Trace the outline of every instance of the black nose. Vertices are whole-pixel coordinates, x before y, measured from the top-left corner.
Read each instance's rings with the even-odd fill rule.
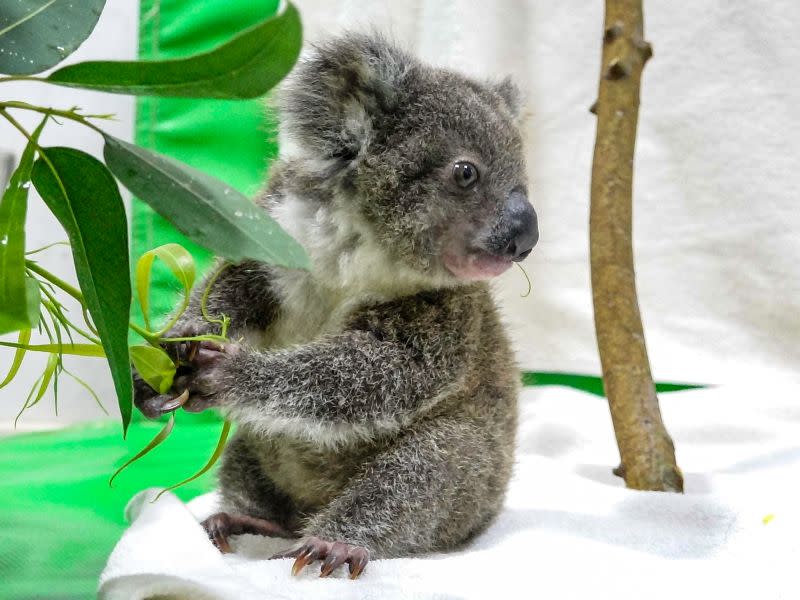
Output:
[[[516,262],[522,261],[529,255],[539,239],[538,222],[535,211],[523,192],[515,190],[508,196],[506,212],[504,216],[508,234],[504,255]]]

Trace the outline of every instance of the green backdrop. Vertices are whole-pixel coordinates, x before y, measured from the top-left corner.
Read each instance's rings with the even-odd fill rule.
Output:
[[[173,435],[155,452],[118,477],[112,490],[106,482],[113,471],[154,436],[162,424],[136,419],[125,442],[118,423],[107,421],[48,433],[17,435],[0,441],[0,600],[93,598],[98,577],[113,546],[124,530],[123,509],[130,496],[144,487],[176,483],[202,466],[215,445],[221,425],[216,416],[179,413]],[[261,186],[266,164],[277,153],[273,122],[260,101],[233,101],[145,98],[138,101],[136,140],[138,144],[173,156],[222,179],[250,196]],[[141,0],[140,54],[143,59],[184,56],[211,48],[237,32],[274,13],[278,0],[208,0],[189,2],[182,0]],[[206,252],[190,243],[142,203],[133,202],[131,250],[133,262],[146,250],[174,240],[190,248],[202,267],[210,262]],[[602,383],[598,377],[558,373],[526,373],[523,380],[526,385],[568,385],[602,396]],[[180,287],[162,270],[153,275],[153,312],[164,315],[174,306]],[[211,488],[214,475],[209,474],[176,491],[185,500]],[[680,384],[658,384],[659,392],[688,387]]]

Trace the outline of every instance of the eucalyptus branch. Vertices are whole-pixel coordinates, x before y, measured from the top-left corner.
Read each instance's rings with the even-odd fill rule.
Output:
[[[43,107],[30,104],[25,102],[13,101],[0,102],[0,109],[15,109],[31,111],[46,115],[52,117],[59,117],[77,122],[90,128],[103,135],[105,134],[101,129],[89,121],[89,119],[111,119],[115,116],[113,114],[81,115],[78,111],[77,107],[67,110],[56,109],[48,107]]]
[[[47,82],[45,78],[36,77],[30,76],[7,76],[5,77],[0,77],[0,83],[19,81],[26,81]]]
[[[83,295],[80,290],[41,267],[36,263],[30,260],[26,260],[26,268],[32,272],[35,273],[50,283],[54,285],[69,295],[82,304],[84,303]]]

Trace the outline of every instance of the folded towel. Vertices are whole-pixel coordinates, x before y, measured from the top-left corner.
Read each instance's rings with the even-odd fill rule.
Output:
[[[170,493],[151,504],[155,490],[147,490],[134,497],[127,509],[131,524],[110,557],[100,581],[100,600],[175,599],[407,599],[570,598],[621,599],[646,596],[650,600],[677,596],[774,599],[799,597],[795,568],[800,562],[800,488],[797,484],[800,450],[797,434],[800,423],[800,387],[788,383],[771,387],[721,387],[662,395],[662,412],[674,438],[686,483],[686,495],[629,491],[610,471],[619,462],[607,407],[602,398],[563,388],[532,388],[523,393],[516,468],[505,507],[493,525],[463,550],[421,557],[372,561],[358,581],[349,580],[344,569],[327,579],[317,578],[319,566],[310,566],[296,578],[290,575],[291,560],[265,560],[293,542],[247,535],[233,538],[234,554],[220,555],[197,522],[216,509],[215,493],[200,497],[185,505]]]

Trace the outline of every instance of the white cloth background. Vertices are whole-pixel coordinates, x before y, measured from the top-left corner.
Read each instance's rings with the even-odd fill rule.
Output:
[[[494,524],[464,550],[416,558],[372,561],[358,582],[349,581],[343,568],[328,580],[318,579],[319,564],[311,565],[297,578],[290,575],[291,560],[264,560],[293,542],[249,536],[232,537],[235,553],[223,556],[213,547],[197,521],[214,511],[214,495],[199,497],[187,507],[170,493],[151,505],[152,490],[135,497],[127,509],[132,524],[113,552],[100,581],[99,600],[141,600],[152,598],[175,600],[294,600],[301,598],[348,600],[484,600],[496,598],[621,599],[727,598],[796,599],[800,589],[795,572],[800,556],[800,493],[795,476],[800,458],[796,435],[800,414],[796,400],[800,386],[751,387],[731,386],[667,394],[661,400],[686,478],[686,495],[629,491],[610,472],[619,460],[604,400],[572,389],[528,388],[523,394],[516,466],[505,507]],[[758,394],[766,395],[761,403],[751,401]]]
[[[800,39],[796,33],[800,4],[787,0],[754,3],[741,0],[645,2],[646,35],[656,51],[644,74],[635,175],[634,244],[641,309],[654,375],[663,380],[719,382],[792,373],[800,366],[800,213],[796,199],[800,175],[800,85],[797,74],[800,63]],[[604,2],[565,0],[413,0],[402,2],[298,0],[308,41],[354,26],[388,31],[427,61],[482,77],[513,76],[524,91],[530,115],[526,127],[531,197],[540,217],[541,240],[525,265],[533,280],[533,294],[521,299],[527,285],[516,268],[502,277],[496,287],[519,352],[520,363],[527,369],[600,373],[592,320],[588,246],[589,181],[596,120],[587,110],[597,96]]]

